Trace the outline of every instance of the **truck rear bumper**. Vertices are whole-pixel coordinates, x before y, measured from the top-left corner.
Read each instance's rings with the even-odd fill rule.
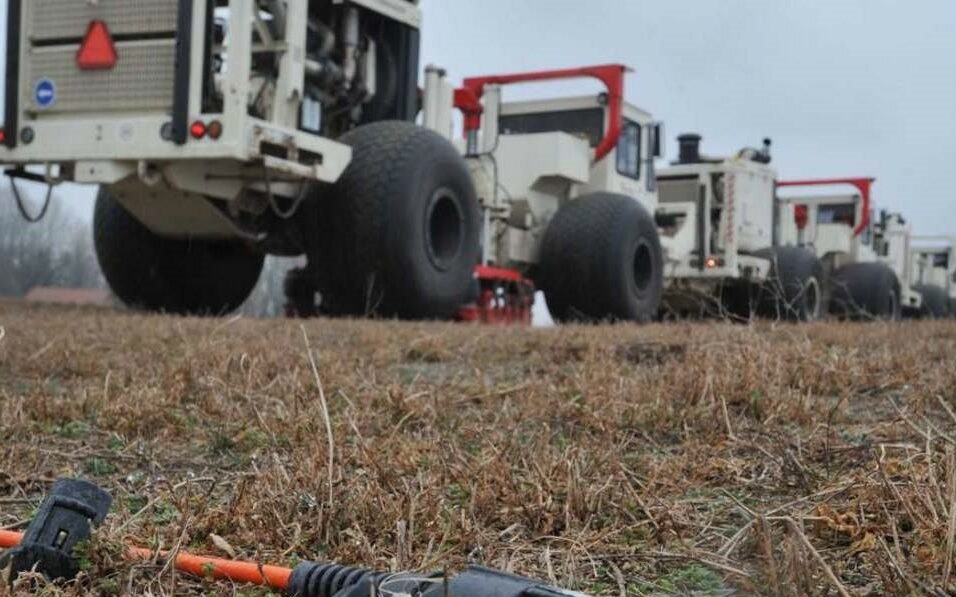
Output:
[[[760,283],[766,280],[770,276],[771,262],[767,259],[746,255],[732,255],[726,258],[716,258],[710,263],[699,264],[699,258],[693,255],[676,255],[666,250],[665,265],[665,278],[670,281],[681,281],[703,285],[708,284],[716,285],[724,281],[735,280]]]
[[[341,143],[306,133],[285,129],[258,119],[249,119],[241,130],[225,130],[217,141],[209,138],[191,139],[184,145],[177,145],[163,138],[163,128],[169,126],[169,118],[161,116],[133,117],[85,119],[60,119],[48,118],[30,123],[33,135],[31,143],[20,142],[15,149],[0,147],[0,163],[15,165],[38,164],[70,164],[89,161],[156,162],[183,160],[232,160],[243,163],[259,162],[278,174],[327,182],[336,182],[351,160],[351,149]],[[109,180],[97,180],[81,174],[77,177],[84,182],[113,182]]]

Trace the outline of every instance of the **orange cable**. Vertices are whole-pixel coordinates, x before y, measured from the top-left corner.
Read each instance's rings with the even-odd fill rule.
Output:
[[[0,530],[0,548],[12,548],[19,544],[22,539],[23,534],[11,531]]]
[[[175,556],[174,567],[178,570],[198,577],[228,580],[244,584],[254,584],[284,591],[289,587],[292,570],[287,568],[249,563],[181,553]],[[0,530],[0,548],[11,548],[19,544],[23,537],[21,533]],[[130,547],[127,554],[131,559],[150,560],[156,554],[151,550],[142,548]]]

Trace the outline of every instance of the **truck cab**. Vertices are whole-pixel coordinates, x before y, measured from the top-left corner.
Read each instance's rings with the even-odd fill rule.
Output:
[[[956,239],[948,237],[938,237],[918,236],[913,238],[913,285],[935,285],[947,289],[952,297],[956,298],[956,253]]]
[[[912,261],[912,286],[923,294],[924,304],[923,314],[935,317],[949,317],[956,316],[956,238],[944,236],[917,236],[913,238]]]
[[[779,222],[779,235],[782,242],[812,248],[825,263],[830,272],[850,263],[864,261],[877,261],[875,230],[876,223],[870,214],[863,212],[870,207],[863,199],[863,191],[851,193],[804,196],[780,196],[780,205],[791,217],[782,217]],[[792,186],[787,181],[784,186]]]
[[[609,118],[606,99],[603,94],[559,99],[502,103],[498,119],[498,139],[494,152],[498,171],[499,199],[508,198],[495,211],[496,217],[506,222],[495,261],[503,266],[523,269],[538,263],[537,249],[546,229],[546,225],[564,202],[597,192],[615,193],[633,198],[652,214],[658,203],[654,165],[659,125],[649,113],[625,102],[619,139],[607,156],[599,160],[593,159],[594,152],[605,136]],[[529,159],[540,163],[534,166],[529,166]]]
[[[617,145],[607,157],[592,164],[587,183],[576,186],[574,194],[578,195],[598,190],[625,194],[638,200],[652,212],[657,204],[654,163],[655,155],[654,147],[660,126],[647,111],[625,102],[623,108],[623,125]],[[595,150],[604,137],[608,119],[607,102],[603,95],[587,96],[546,100],[502,103],[499,119],[499,134],[503,137],[502,142],[508,144],[514,136],[559,132],[564,133],[586,142],[588,148]]]

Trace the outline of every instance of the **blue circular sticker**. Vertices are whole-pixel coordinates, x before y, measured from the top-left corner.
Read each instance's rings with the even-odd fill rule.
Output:
[[[36,104],[39,108],[44,109],[51,107],[56,101],[56,87],[53,81],[46,78],[38,80],[34,89],[34,99]]]

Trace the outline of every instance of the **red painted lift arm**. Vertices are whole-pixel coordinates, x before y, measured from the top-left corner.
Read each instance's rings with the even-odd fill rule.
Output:
[[[464,79],[463,87],[455,91],[455,106],[463,112],[465,119],[464,125],[465,133],[478,130],[481,125],[482,106],[481,100],[487,85],[503,85],[583,78],[596,78],[605,85],[608,96],[609,121],[607,132],[595,151],[595,159],[599,161],[608,155],[616,146],[623,126],[623,109],[625,76],[630,70],[627,66],[618,64],[548,71],[541,71],[504,75],[493,75]]]

